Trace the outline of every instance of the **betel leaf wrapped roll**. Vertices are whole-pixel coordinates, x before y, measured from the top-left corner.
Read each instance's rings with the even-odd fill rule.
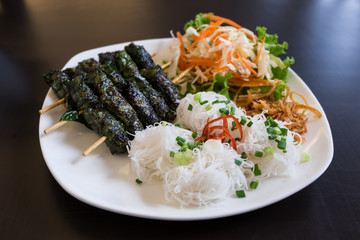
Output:
[[[65,85],[64,87],[64,82],[68,80],[68,76],[63,72],[59,70],[50,70],[49,72],[43,75],[43,77],[45,81],[53,90],[56,96],[60,99],[64,98],[67,95],[67,91]]]
[[[157,65],[158,66],[142,69],[141,71],[141,75],[143,76],[151,83],[154,88],[162,92],[165,99],[167,103],[172,110],[176,110],[178,103],[180,100],[180,96],[178,91],[175,85],[171,80],[167,78],[166,74],[162,70],[161,66]]]
[[[74,102],[78,111],[88,108],[92,108],[97,107],[100,103],[98,99],[98,98],[89,87],[85,84],[84,80],[84,76],[80,74],[71,79],[69,78],[64,82],[68,90],[68,93],[71,98]]]
[[[153,108],[150,104],[148,100],[140,90],[131,82],[129,82],[127,87],[123,93],[125,97],[135,110],[138,116],[138,117],[143,124],[145,126],[152,125],[155,123],[160,121]]]
[[[107,110],[100,108],[86,108],[83,113],[84,117],[87,122],[99,135],[107,137],[105,142],[109,148],[112,154],[117,153],[122,153],[126,152],[126,148],[128,140],[129,140],[126,135],[123,127],[116,118],[111,115]]]
[[[148,100],[151,105],[155,111],[160,120],[165,120],[169,121],[174,120],[170,110],[163,97],[162,94],[155,90],[151,85],[145,78],[141,76],[139,70],[134,62],[128,54],[124,51],[119,51],[114,53],[114,58],[117,64],[118,69],[122,75],[126,78],[126,80],[133,83],[144,95]]]
[[[146,68],[152,68],[156,66],[151,56],[145,49],[143,46],[137,45],[133,43],[132,43],[125,47],[126,52],[129,54],[140,70]]]
[[[100,66],[99,69],[106,74],[108,78],[112,81],[116,88],[120,91],[125,88],[127,87],[127,83],[125,79],[117,72],[116,67],[114,62],[112,62],[108,61]]]
[[[137,131],[143,130],[143,127],[134,109],[121,94],[117,89],[112,82],[107,76],[106,74],[98,70],[98,71],[91,73],[87,74],[86,77],[88,84],[92,87],[94,91],[99,97],[101,103],[123,124],[126,130],[133,134]]]
[[[117,68],[122,75],[126,78],[137,76],[141,75],[140,74],[139,70],[135,62],[134,62],[129,54],[127,54],[125,50],[121,50],[123,51],[117,51],[113,53],[115,63],[116,63]]]
[[[104,53],[100,53],[98,54],[99,58],[99,60],[100,64],[104,64],[108,62],[114,62],[114,53],[112,52],[106,52]]]
[[[96,70],[99,66],[100,65],[99,62],[92,58],[84,60],[80,62],[79,62],[76,68],[77,69],[86,73],[88,73],[95,72]]]

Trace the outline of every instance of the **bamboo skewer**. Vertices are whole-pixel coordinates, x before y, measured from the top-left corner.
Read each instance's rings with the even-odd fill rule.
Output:
[[[87,156],[89,154],[94,150],[108,138],[105,136],[103,136],[94,143],[87,149],[82,153],[83,156]]]
[[[162,67],[160,68],[164,69],[170,65],[171,65],[172,61],[170,61],[166,63],[160,66]]]
[[[47,134],[53,131],[67,123],[69,121],[60,121],[56,123],[43,131],[45,132],[43,133]]]
[[[175,78],[173,80],[171,80],[175,83],[182,79],[194,66],[192,66],[186,69],[182,72]]]
[[[65,100],[65,98],[63,98],[50,105],[44,108],[39,110],[39,113],[42,114],[54,108],[59,105],[63,104]]]

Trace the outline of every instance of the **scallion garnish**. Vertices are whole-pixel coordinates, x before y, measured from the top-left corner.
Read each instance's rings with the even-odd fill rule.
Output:
[[[286,141],[277,141],[278,145],[276,146],[280,149],[285,150],[286,148]]]
[[[180,123],[176,123],[178,124],[175,124],[175,126],[181,128],[181,124]]]
[[[261,175],[261,171],[258,166],[258,164],[255,164],[254,169],[253,167],[253,172],[255,176],[257,176]]]
[[[269,147],[265,147],[264,152],[269,155],[273,155],[274,153],[274,149],[272,147],[268,146]]]
[[[230,115],[235,115],[235,109],[236,111],[235,107],[231,107],[230,110]]]
[[[253,124],[252,120],[251,122],[250,120],[247,125],[247,127],[251,127]]]
[[[201,93],[197,93],[196,95],[195,93],[194,100],[195,101],[201,102]]]
[[[236,196],[239,198],[243,198],[246,197],[245,191],[243,190],[237,190],[236,192]]]
[[[192,136],[194,140],[197,136],[197,132],[193,132],[192,135]]]
[[[267,130],[268,133],[270,134],[274,132],[274,128],[272,127],[268,127]]]
[[[219,111],[223,117],[223,115],[229,115],[229,109],[225,108],[220,108]]]
[[[269,140],[275,140],[276,139],[276,135],[275,134],[271,134],[270,136],[269,134]]]
[[[243,159],[247,159],[248,157],[246,153],[244,152],[241,153],[241,158]]]
[[[170,151],[170,157],[174,157],[175,153],[174,151]]]
[[[208,111],[212,109],[212,105],[210,104],[208,104],[205,108],[206,111]]]
[[[283,136],[287,136],[288,130],[287,128],[280,128],[280,129],[282,133],[281,135]]]
[[[193,107],[193,105],[191,104],[188,105],[188,110],[191,111],[192,111]]]
[[[234,131],[236,128],[236,121],[235,123],[233,120],[232,125],[231,131]]]
[[[306,152],[302,152],[300,156],[300,160],[302,163],[307,162],[310,160],[311,156],[310,154]]]
[[[208,100],[205,100],[200,102],[199,101],[200,105],[204,105],[204,104],[208,103]]]
[[[243,127],[246,123],[247,121],[247,119],[245,116],[241,116],[241,120],[240,123]]]
[[[250,188],[252,189],[256,189],[259,183],[255,181],[252,181],[250,184]]]
[[[135,180],[137,184],[142,184],[142,181],[139,179],[137,179]]]
[[[234,159],[235,164],[239,166],[243,163],[239,160],[237,159],[236,159]]]
[[[263,152],[261,151],[256,151],[255,154],[256,157],[262,157],[263,156]]]
[[[273,127],[273,130],[274,134],[279,135],[283,134],[282,133],[282,132],[279,127]]]

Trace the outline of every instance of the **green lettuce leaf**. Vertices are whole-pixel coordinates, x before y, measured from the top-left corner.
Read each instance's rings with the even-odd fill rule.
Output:
[[[232,74],[230,71],[230,73],[224,76],[220,75],[221,74],[216,74],[214,77],[212,84],[206,91],[213,91],[222,95],[223,95],[229,99],[230,99],[228,81],[232,78]]]
[[[275,67],[277,68],[272,68],[273,78],[276,79],[283,80],[286,84],[287,82],[287,78],[289,74],[288,69],[291,64],[294,64],[295,60],[293,57],[289,58],[290,57],[286,57],[286,58],[283,62],[285,66],[285,68]]]
[[[184,29],[185,31],[189,26],[194,27],[197,31],[201,30],[201,26],[205,24],[210,24],[210,19],[204,16],[207,14],[201,13],[200,13],[195,16],[195,20],[191,20],[185,24]],[[213,14],[211,13],[206,13],[209,14]]]

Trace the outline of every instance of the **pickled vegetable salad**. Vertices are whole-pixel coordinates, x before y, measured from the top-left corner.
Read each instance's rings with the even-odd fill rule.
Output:
[[[231,20],[214,15],[210,13],[206,14],[200,13],[192,20],[185,24],[185,34],[181,35],[178,31],[176,35],[180,43],[180,55],[178,59],[178,66],[181,71],[192,67],[192,73],[194,77],[191,83],[191,90],[187,85],[187,92],[192,92],[209,88],[207,82],[217,80],[217,75],[226,76],[228,81],[221,85],[217,92],[224,89],[228,90],[229,86],[254,88],[274,86],[273,79],[282,80],[285,84],[288,73],[288,68],[290,64],[294,63],[294,59],[287,57],[283,60],[278,56],[285,53],[288,46],[287,42],[279,44],[277,35],[266,34],[266,27],[256,27],[257,35],[248,29],[244,28]],[[278,92],[285,90],[284,86],[279,87],[275,101],[283,96]]]

